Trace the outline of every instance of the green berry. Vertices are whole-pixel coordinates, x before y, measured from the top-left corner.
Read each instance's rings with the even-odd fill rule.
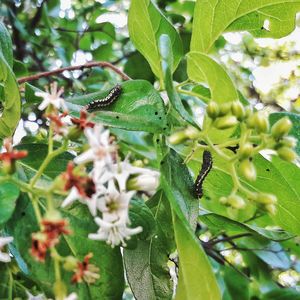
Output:
[[[255,199],[256,202],[267,205],[272,204],[274,205],[277,201],[277,199],[275,195],[266,193],[260,193],[256,196],[258,197]]]
[[[272,127],[271,132],[272,136],[276,139],[279,139],[288,134],[291,129],[293,124],[292,123],[287,116],[277,121]]]
[[[253,153],[253,145],[251,143],[247,142],[241,145],[240,146],[238,152],[239,157],[240,155],[240,159],[245,159],[250,157]]]
[[[232,127],[238,124],[238,121],[236,117],[234,116],[225,116],[220,118],[219,118],[214,122],[214,126],[219,129],[227,129]]]
[[[295,152],[291,149],[287,147],[282,147],[277,150],[277,153],[281,159],[285,160],[289,162],[291,162],[295,160],[297,156]]]
[[[210,101],[208,105],[207,106],[206,111],[208,116],[212,119],[214,119],[218,117],[219,115],[220,110],[219,107],[218,103],[214,102],[215,101]]]
[[[237,209],[241,209],[245,208],[246,204],[245,200],[239,196],[234,194],[235,195],[230,195],[227,199],[227,203],[233,208]]]
[[[239,121],[243,120],[243,119],[245,116],[245,110],[242,104],[238,101],[234,101],[232,104],[231,108],[232,114],[236,116]]]
[[[266,206],[264,207],[266,211],[268,211],[271,215],[275,215],[276,214],[276,210],[277,210],[275,205],[273,204],[266,204],[268,205],[264,205]]]
[[[244,159],[240,164],[239,168],[241,172],[246,179],[250,181],[255,181],[256,179],[256,170],[254,164],[248,159]]]
[[[224,116],[228,114],[231,110],[231,108],[232,102],[225,102],[227,103],[223,103],[220,105],[219,114],[220,116]]]

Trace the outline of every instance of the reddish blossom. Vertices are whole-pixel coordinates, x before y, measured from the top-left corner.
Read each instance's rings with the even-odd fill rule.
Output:
[[[55,113],[57,112],[54,112],[50,113],[43,115],[50,120],[54,125],[54,130],[57,134],[61,134],[65,132],[62,130],[65,125],[63,121],[62,122],[62,118],[66,117],[68,114],[68,112],[64,112],[61,114]]]
[[[52,242],[49,244],[54,245],[58,243],[58,239],[60,235],[65,234],[67,235],[71,233],[71,231],[65,227],[69,226],[67,220],[62,219],[60,220],[48,220],[44,219],[41,223],[43,226],[43,230],[42,232],[47,235],[48,240],[49,240]]]
[[[72,123],[76,125],[81,131],[84,131],[84,129],[89,127],[92,128],[96,125],[92,122],[88,121],[87,115],[88,116],[87,112],[85,110],[81,110],[79,118],[71,118]]]
[[[6,152],[0,153],[0,160],[4,162],[5,164],[9,165],[13,164],[15,160],[21,159],[27,156],[28,154],[29,153],[25,150],[17,150],[13,149],[12,143],[12,139],[11,138],[8,138],[4,139],[3,145],[6,150]]]
[[[50,246],[48,239],[47,241],[47,236],[43,234],[40,232],[32,234],[32,239],[31,254],[37,261],[44,262],[46,257],[47,251]]]
[[[64,190],[66,191],[74,187],[77,189],[79,194],[85,198],[91,198],[91,197],[95,192],[95,185],[92,179],[86,176],[80,176],[74,173],[74,166],[73,162],[69,162],[66,172],[65,171],[62,175],[65,181]]]
[[[92,258],[93,254],[89,252],[84,258],[83,262],[79,262],[77,263],[77,267],[75,272],[71,279],[72,283],[79,283],[83,281],[83,280],[88,283],[93,283],[99,278],[100,278],[99,272],[99,268],[94,265],[89,263],[89,260]]]

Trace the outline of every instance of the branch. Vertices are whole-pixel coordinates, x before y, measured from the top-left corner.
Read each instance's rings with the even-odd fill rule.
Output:
[[[43,77],[47,77],[62,73],[65,71],[68,71],[81,70],[85,68],[90,68],[97,67],[108,68],[112,70],[116,73],[120,75],[123,80],[130,80],[131,78],[111,63],[103,61],[98,61],[100,62],[89,62],[85,64],[74,66],[70,66],[62,68],[61,68],[51,71],[44,72],[29,76],[19,78],[18,81],[19,84],[31,81],[37,80]]]

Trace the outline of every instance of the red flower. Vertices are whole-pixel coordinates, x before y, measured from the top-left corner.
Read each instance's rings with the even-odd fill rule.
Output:
[[[58,114],[58,112],[50,113],[43,115],[50,120],[54,125],[54,131],[58,134],[62,134],[65,132],[62,130],[65,125],[65,124],[62,120],[62,118],[66,117],[68,114],[68,112],[65,112],[61,114]]]
[[[42,232],[46,235],[49,241],[49,242],[52,246],[56,245],[59,241],[58,239],[60,235],[65,234],[67,235],[71,233],[71,231],[66,228],[68,226],[68,222],[67,221],[63,219],[59,220],[48,220],[44,219],[41,223],[42,224],[44,229],[43,230]]]
[[[29,153],[25,150],[20,150],[22,151],[16,150],[14,150],[12,144],[12,139],[10,138],[6,138],[3,143],[4,147],[6,150],[6,152],[0,153],[0,161],[1,159],[4,163],[11,164],[16,160],[21,159],[27,156],[28,154]]]
[[[37,233],[32,234],[32,239],[31,254],[37,261],[44,262],[46,257],[47,251],[50,246],[48,241],[46,235],[42,234],[41,232],[37,232]]]
[[[92,128],[96,125],[92,122],[88,121],[87,117],[88,115],[86,111],[85,110],[81,110],[79,118],[71,118],[72,123],[75,124],[82,132],[85,128],[89,127]]]
[[[88,253],[84,258],[83,262],[78,262],[76,271],[72,277],[71,281],[73,282],[71,283],[78,283],[83,281],[83,280],[88,283],[93,283],[99,278],[100,278],[99,272],[99,268],[94,265],[89,263],[89,261],[93,255],[92,253]]]
[[[67,167],[67,171],[62,174],[64,181],[65,179],[65,183],[64,190],[66,191],[72,188],[72,187],[76,187],[77,190],[80,195],[86,198],[91,198],[91,197],[95,192],[95,185],[92,179],[86,176],[81,176],[74,173],[74,166],[73,162],[69,162]]]

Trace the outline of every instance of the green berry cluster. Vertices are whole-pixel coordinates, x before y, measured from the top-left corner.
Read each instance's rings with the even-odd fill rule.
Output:
[[[229,196],[221,197],[220,202],[234,210],[246,209],[248,201],[255,202],[258,207],[272,214],[276,214],[276,205],[277,199],[275,195],[259,192],[254,192],[242,184],[240,178],[241,176],[250,181],[256,181],[257,173],[253,160],[254,156],[263,150],[270,149],[282,159],[290,162],[295,161],[297,156],[294,150],[296,146],[297,140],[288,135],[292,127],[292,122],[286,117],[279,120],[271,126],[268,117],[264,111],[254,111],[249,107],[244,107],[240,101],[236,101],[220,104],[213,101],[210,101],[206,109],[206,118],[202,132],[194,127],[189,127],[172,135],[169,140],[174,145],[185,141],[196,140],[196,148],[205,148],[211,151],[225,159],[229,162],[231,169],[231,174],[233,181],[233,188]],[[211,140],[209,134],[212,128],[219,130],[225,130],[231,128],[236,128],[236,133],[225,142],[221,144],[214,144]],[[228,151],[234,149],[234,153]],[[193,155],[192,153],[188,159]]]

